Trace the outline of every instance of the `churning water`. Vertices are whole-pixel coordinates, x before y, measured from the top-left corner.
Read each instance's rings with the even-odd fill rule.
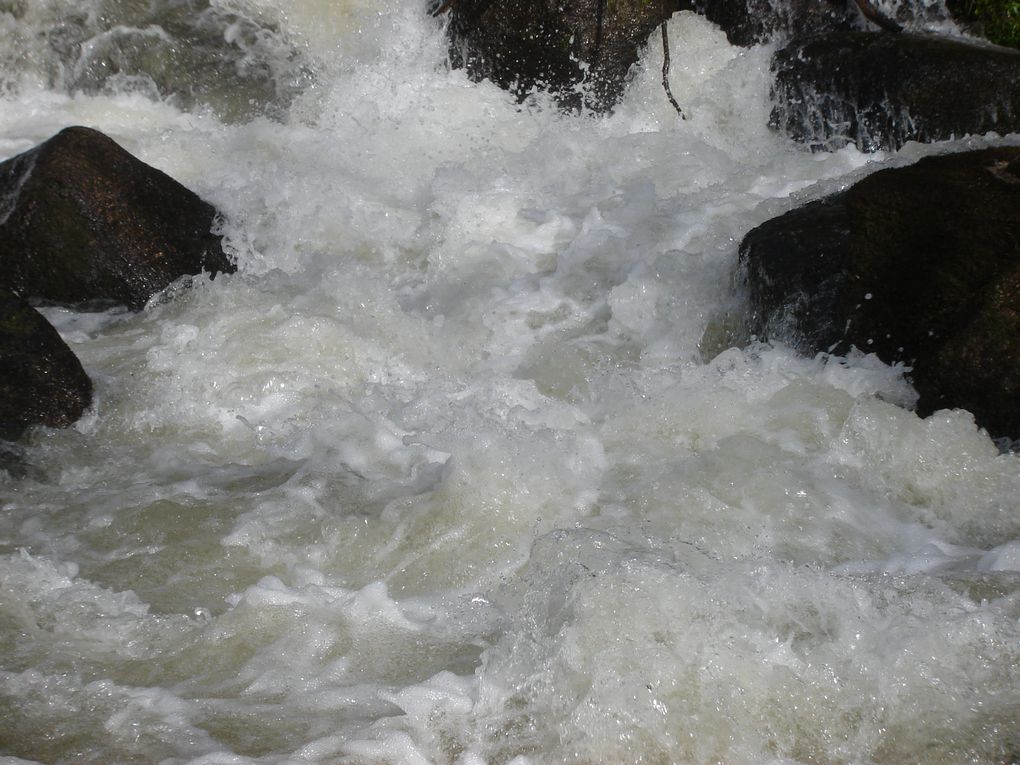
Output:
[[[1000,451],[963,410],[917,418],[904,372],[866,355],[809,358],[740,339],[736,244],[757,223],[875,171],[931,153],[1009,142],[992,136],[886,154],[812,154],[767,130],[769,50],[733,48],[704,18],[680,13],[671,22],[672,88],[691,118],[680,122],[659,86],[662,51],[650,45],[619,109],[610,117],[562,115],[539,95],[525,104],[447,67],[442,25],[409,0],[0,0],[0,158],[12,157],[73,123],[94,126],[217,205],[239,273],[173,290],[140,313],[47,311],[97,384],[94,410],[71,430],[34,432],[0,478],[0,753],[13,763],[515,763],[1013,763],[1020,757],[1020,458]]]

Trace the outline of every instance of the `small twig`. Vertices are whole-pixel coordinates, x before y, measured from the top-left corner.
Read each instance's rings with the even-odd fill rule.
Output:
[[[668,99],[682,119],[686,119],[686,116],[671,92],[668,77],[670,66],[669,44],[667,28],[667,23],[665,20],[661,25],[661,31],[664,57],[662,71],[662,84]]]
[[[856,4],[863,15],[869,20],[887,32],[896,33],[902,32],[903,27],[878,9],[871,0],[856,0]]]

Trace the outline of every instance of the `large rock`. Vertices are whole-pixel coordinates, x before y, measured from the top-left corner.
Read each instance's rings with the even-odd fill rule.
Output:
[[[773,0],[696,0],[695,9],[723,30],[732,45],[748,46],[768,41],[775,37],[813,36],[840,30],[849,30],[860,22],[860,15],[854,0],[788,0],[784,3]]]
[[[693,8],[721,27],[733,45],[749,46],[777,39],[804,38],[845,31],[882,28],[891,31],[902,29],[914,30],[944,26],[952,16],[953,9],[934,2],[901,2],[892,4],[876,0],[860,3],[855,0],[693,0]],[[956,0],[963,4],[969,0]]]
[[[136,309],[143,307],[149,298],[183,275],[235,270],[221,248],[220,238],[211,233],[215,209],[169,176],[139,161],[102,133],[83,127],[70,127],[31,150],[0,164],[0,284],[19,295],[70,305],[93,303],[122,303]]]
[[[54,427],[64,427],[76,421],[91,402],[92,384],[77,358],[43,316],[22,300],[6,290],[0,289],[0,438],[16,439],[31,425],[42,424]]]
[[[911,140],[929,142],[994,131],[1003,134],[1020,130],[1020,51],[986,45],[970,44],[956,39],[904,34],[844,32],[804,40],[798,39],[777,53],[773,59],[775,107],[771,119],[772,125],[817,149],[834,149],[854,142],[861,150],[896,149]]]
[[[888,363],[902,362],[912,367],[911,378],[920,396],[918,410],[924,415],[941,408],[967,408],[992,435],[1020,438],[1020,148],[1012,147],[926,158],[910,167],[878,171],[842,193],[810,204],[764,224],[748,234],[740,247],[752,304],[751,330],[764,338],[786,342],[807,353],[822,351],[845,352],[852,347],[875,354]]]
[[[450,5],[451,60],[454,66],[464,66],[474,80],[489,79],[523,98],[537,88],[552,92],[565,108],[577,108],[583,105],[598,111],[610,109],[622,93],[628,71],[637,60],[640,47],[645,44],[652,32],[675,11],[691,4],[669,0],[457,0]]]
[[[1020,48],[1020,11],[1014,0],[949,0],[945,0],[945,5],[955,22],[969,34],[982,37],[1000,45]]]

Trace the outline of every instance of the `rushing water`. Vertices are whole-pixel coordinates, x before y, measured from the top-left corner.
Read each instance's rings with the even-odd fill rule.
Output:
[[[991,136],[885,154],[809,153],[767,130],[769,49],[733,49],[716,27],[689,13],[671,20],[672,87],[691,119],[679,121],[659,86],[662,51],[651,45],[613,117],[563,116],[540,96],[520,107],[502,91],[448,69],[441,25],[416,0],[0,0],[0,159],[21,152],[71,123],[94,126],[217,205],[239,273],[173,290],[140,313],[47,311],[96,383],[95,408],[71,430],[33,432],[0,482],[0,755],[45,763],[728,763],[1015,763],[1020,757],[1020,458],[1000,451],[963,410],[916,418],[904,372],[864,355],[808,358],[740,338],[736,246],[753,225],[876,170],[932,153],[1011,141]]]

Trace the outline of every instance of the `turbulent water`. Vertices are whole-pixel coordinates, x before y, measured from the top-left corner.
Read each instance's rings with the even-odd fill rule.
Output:
[[[180,284],[139,313],[47,311],[96,383],[95,407],[72,430],[32,432],[0,472],[0,756],[5,763],[515,763],[1012,763],[1020,760],[1020,456],[1001,452],[963,410],[918,419],[904,371],[865,355],[807,358],[741,337],[737,242],[753,225],[874,171],[932,153],[1019,141],[991,135],[886,154],[810,153],[768,130],[768,48],[736,49],[704,18],[680,13],[670,23],[672,89],[691,118],[681,122],[660,88],[661,49],[650,45],[613,116],[562,115],[539,94],[524,104],[447,66],[442,24],[411,0],[0,0],[0,158],[12,157],[73,123],[96,127],[216,205],[238,274]]]

